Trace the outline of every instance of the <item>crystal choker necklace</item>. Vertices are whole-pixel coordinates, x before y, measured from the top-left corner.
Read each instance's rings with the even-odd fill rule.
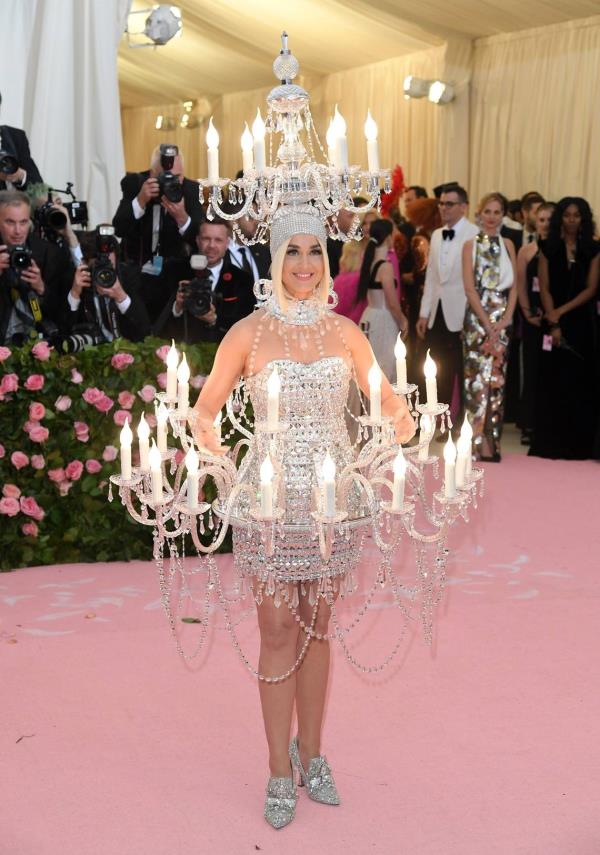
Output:
[[[315,297],[311,297],[304,300],[299,300],[292,298],[288,298],[288,307],[287,312],[284,312],[273,294],[266,302],[265,307],[268,314],[285,323],[298,326],[305,326],[314,324],[322,320],[329,310],[328,306]]]

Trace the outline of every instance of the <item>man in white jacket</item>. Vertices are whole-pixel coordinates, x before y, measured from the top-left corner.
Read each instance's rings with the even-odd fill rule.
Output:
[[[455,384],[458,384],[459,397],[462,402],[463,368],[462,343],[461,336],[467,302],[463,283],[462,268],[462,248],[464,243],[478,233],[477,227],[467,220],[468,197],[466,191],[458,185],[453,185],[441,193],[439,205],[443,227],[434,231],[432,235],[423,295],[416,329],[419,338],[424,339],[437,366],[438,400],[451,405]]]

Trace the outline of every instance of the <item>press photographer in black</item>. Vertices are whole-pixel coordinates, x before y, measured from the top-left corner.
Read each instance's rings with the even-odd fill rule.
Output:
[[[32,334],[37,333],[51,342],[60,335],[59,324],[61,295],[65,294],[72,276],[73,266],[63,258],[57,249],[31,232],[31,215],[29,199],[23,192],[3,189],[0,193],[0,344],[22,345]]]
[[[6,125],[0,125],[0,190],[11,189],[23,190],[31,184],[41,183],[42,179],[38,169],[31,156],[27,136],[23,130]],[[0,93],[0,106],[2,102],[2,97]]]
[[[164,144],[153,151],[150,170],[140,173],[129,173],[121,180],[122,198],[113,220],[116,233],[122,240],[123,258],[139,267],[141,274],[141,293],[152,322],[159,315],[169,296],[165,266],[171,259],[187,259],[204,216],[200,202],[200,189],[197,182],[183,177],[183,158],[176,145]]]
[[[91,344],[98,344],[121,337],[134,341],[142,341],[150,332],[150,323],[146,309],[139,293],[139,276],[135,266],[118,262],[117,257],[119,248],[112,225],[99,225],[95,231],[85,233],[81,239],[83,261],[76,271],[64,307],[64,324],[69,334],[63,349],[75,351]]]

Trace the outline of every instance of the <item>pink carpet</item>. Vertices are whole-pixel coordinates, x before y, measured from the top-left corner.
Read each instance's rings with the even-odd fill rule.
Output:
[[[275,833],[261,819],[267,769],[256,687],[237,659],[220,621],[210,637],[210,655],[188,670],[175,653],[160,604],[153,565],[140,563],[32,568],[0,576],[2,697],[1,705],[0,848],[1,855],[187,855],[191,853],[371,853],[423,855],[599,855],[600,733],[598,630],[600,530],[598,522],[600,470],[597,465],[508,457],[500,466],[488,465],[486,497],[469,525],[452,532],[454,559],[433,653],[414,637],[400,661],[380,677],[360,677],[336,649],[324,742],[344,802],[338,809],[317,805],[301,794],[294,825]],[[391,611],[381,609],[361,647],[365,658],[379,658],[381,631],[392,635]],[[240,630],[246,645],[256,645],[254,623],[248,619]]]

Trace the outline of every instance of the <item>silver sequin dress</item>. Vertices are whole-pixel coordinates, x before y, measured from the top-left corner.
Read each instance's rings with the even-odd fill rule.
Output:
[[[344,411],[352,372],[346,361],[340,356],[326,356],[311,362],[305,363],[284,359],[273,360],[245,381],[253,407],[256,421],[267,420],[267,381],[276,364],[281,381],[280,413],[282,422],[289,424],[284,443],[282,482],[280,488],[285,490],[285,537],[276,534],[273,554],[269,557],[258,533],[241,526],[234,530],[234,558],[237,570],[243,575],[267,581],[301,582],[342,575],[355,566],[358,558],[357,534],[353,531],[348,538],[336,537],[331,558],[324,562],[312,531],[313,489],[318,487],[317,469],[328,450],[334,460],[338,473],[355,458],[345,422]],[[262,461],[262,453],[254,439],[239,469],[239,479],[249,484],[259,494],[259,468]],[[361,512],[355,497],[350,496],[350,516],[358,517]]]

